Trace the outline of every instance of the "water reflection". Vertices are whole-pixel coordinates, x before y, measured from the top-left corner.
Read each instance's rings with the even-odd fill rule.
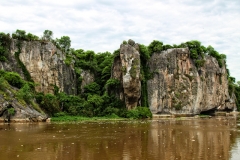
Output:
[[[182,159],[186,160],[189,159],[209,159],[214,160],[225,159],[239,159],[240,137],[240,130],[235,119],[200,119],[182,120],[174,119],[172,120],[144,121],[137,121],[125,122],[121,121],[115,122],[88,122],[73,124],[48,124],[44,123],[32,124],[14,124],[8,125],[4,124],[0,124],[0,154],[2,160],[9,159],[45,159],[43,160],[52,159],[85,159],[104,159],[118,160],[122,159],[126,160],[131,159],[161,159],[165,160]]]

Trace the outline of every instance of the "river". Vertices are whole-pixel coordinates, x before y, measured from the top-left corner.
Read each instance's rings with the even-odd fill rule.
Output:
[[[68,123],[22,123],[0,124],[0,160],[7,160],[76,160],[146,160],[192,160],[196,159],[209,160],[240,160],[240,121],[233,118],[190,119],[185,118],[177,119],[168,119],[137,121],[106,121],[90,122]]]

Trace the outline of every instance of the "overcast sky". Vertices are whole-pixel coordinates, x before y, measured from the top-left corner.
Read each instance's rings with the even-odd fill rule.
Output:
[[[44,30],[52,30],[54,34],[54,38],[59,38],[65,35],[70,37],[72,41],[72,47],[76,49],[93,50],[95,53],[108,51],[112,52],[118,49],[123,40],[133,39],[135,42],[147,45],[154,40],[162,41],[165,44],[179,44],[191,40],[199,40],[205,46],[211,45],[220,53],[227,54],[227,64],[230,71],[231,75],[240,81],[240,6],[240,0],[63,0],[54,1],[46,0],[0,0],[0,32],[11,33],[19,29],[41,36]]]

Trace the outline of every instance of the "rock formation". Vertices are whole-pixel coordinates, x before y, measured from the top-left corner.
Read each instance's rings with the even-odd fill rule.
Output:
[[[19,101],[19,99],[17,99],[14,93],[15,91],[16,93],[16,89],[12,87],[9,87],[5,89],[5,93],[4,94],[0,94],[0,122],[41,122],[46,121],[47,117],[35,102],[34,101],[31,105],[27,104],[23,101]]]
[[[236,106],[234,100],[229,96],[228,89],[228,83],[226,69],[224,65],[222,68],[220,68],[216,59],[210,56],[206,55],[204,59],[205,61],[203,67],[199,68],[196,67],[193,61],[190,57],[190,54],[188,48],[180,48],[176,49],[169,49],[160,53],[154,53],[151,57],[148,63],[150,70],[153,74],[153,79],[148,80],[147,84],[148,88],[148,100],[150,108],[153,113],[192,114],[198,114],[203,111],[214,110],[223,110],[228,109],[235,110]]]
[[[147,81],[147,89],[145,87],[144,91],[147,90],[149,107],[153,113],[189,114],[198,114],[204,111],[215,110],[236,110],[236,105],[232,94],[230,97],[228,90],[228,83],[226,66],[219,67],[218,62],[215,58],[207,55],[204,58],[204,66],[197,68],[194,61],[190,57],[190,53],[188,48],[177,48],[163,51],[160,53],[154,53],[147,63],[153,77]],[[16,60],[16,53],[19,53],[19,59],[27,69],[33,81],[37,84],[36,88],[36,92],[53,93],[55,85],[59,90],[69,94],[77,94],[77,85],[76,74],[73,68],[74,64],[66,65],[64,61],[67,56],[51,42],[37,41],[24,41],[12,40],[8,62],[0,62],[0,69],[7,71],[15,71],[25,78],[25,73]],[[119,55],[115,57],[112,68],[111,78],[119,80],[121,85],[116,91],[111,91],[111,94],[115,94],[119,98],[125,102],[127,109],[132,109],[141,105],[141,87],[140,60],[139,45],[132,40],[127,41],[129,42],[121,44]],[[14,98],[10,101],[6,100],[0,93],[0,115],[5,115],[8,108],[14,108],[16,112],[15,117],[17,118],[20,113],[27,118],[42,116],[40,113],[35,113],[29,105],[25,110],[20,103]],[[83,94],[84,86],[94,81],[94,75],[88,71],[81,70],[82,83],[80,87]],[[33,116],[29,116],[31,112]]]
[[[39,85],[36,86],[36,91],[40,92],[49,93],[53,93],[54,86],[58,87],[60,91],[64,91],[68,94],[76,94],[76,76],[74,71],[72,67],[68,66],[64,63],[65,55],[62,51],[55,46],[52,42],[28,41],[24,41],[12,40],[12,42],[10,50],[11,54],[9,57],[10,62],[14,63],[6,63],[0,62],[0,69],[3,69],[7,71],[14,71],[20,74],[24,78],[25,78],[21,69],[15,58],[15,53],[20,51],[19,58],[26,67],[32,78],[35,83]],[[18,46],[21,42],[20,47]]]
[[[120,56],[115,58],[112,70],[112,78],[119,79],[122,85],[122,89],[118,95],[120,99],[124,100],[125,104],[128,109],[132,109],[140,104],[141,89],[140,70],[140,57],[138,44],[134,44],[136,43],[132,40],[130,40],[129,39],[128,44],[121,44],[120,49]]]
[[[81,74],[82,79],[81,84],[81,88],[80,86],[81,89],[82,94],[84,91],[84,87],[89,84],[93,82],[94,82],[94,74],[92,73],[88,70],[82,70],[80,76]]]

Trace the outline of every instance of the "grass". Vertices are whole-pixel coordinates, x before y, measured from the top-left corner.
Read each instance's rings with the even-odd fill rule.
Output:
[[[64,115],[66,116],[52,117],[51,118],[51,122],[71,122],[86,121],[97,121],[101,120],[99,121],[110,120],[127,120],[127,118],[115,117],[86,117],[78,116],[74,116]]]
[[[199,114],[198,116],[201,118],[209,118],[211,116],[209,115]]]

